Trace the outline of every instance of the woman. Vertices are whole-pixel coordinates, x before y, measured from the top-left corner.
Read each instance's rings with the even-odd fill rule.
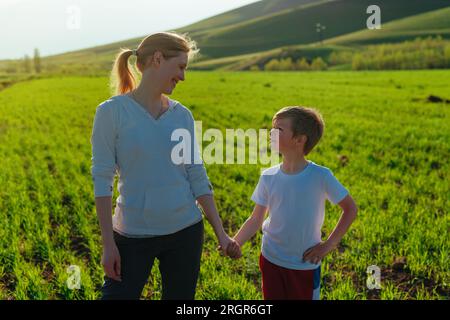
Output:
[[[92,146],[92,173],[96,208],[101,230],[103,246],[102,264],[105,273],[101,299],[139,299],[144,286],[148,279],[154,260],[158,258],[162,281],[162,299],[194,299],[203,243],[203,217],[197,202],[201,206],[217,237],[222,252],[237,246],[236,242],[225,233],[215,205],[212,188],[202,162],[192,160],[199,155],[195,139],[192,144],[192,158],[177,165],[171,157],[173,147],[180,142],[171,140],[171,134],[177,129],[187,129],[194,138],[194,120],[190,111],[179,102],[168,98],[179,81],[184,81],[184,75],[189,60],[196,52],[195,43],[185,36],[174,33],[164,32],[147,36],[135,50],[122,50],[117,56],[112,75],[116,82],[117,94],[99,105],[96,110],[91,140]],[[142,76],[138,87],[129,68],[128,60],[131,55],[137,55],[136,66]],[[117,171],[119,176],[118,189],[120,196],[116,199],[115,214],[111,217],[114,176]]]

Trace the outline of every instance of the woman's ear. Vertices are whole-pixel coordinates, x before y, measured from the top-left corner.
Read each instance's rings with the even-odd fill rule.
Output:
[[[154,55],[153,53],[152,62],[156,65],[154,66],[159,67],[162,61],[163,57],[162,53],[159,51],[155,51]]]

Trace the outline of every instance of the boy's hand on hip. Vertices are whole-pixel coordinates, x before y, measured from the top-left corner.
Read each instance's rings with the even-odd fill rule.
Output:
[[[332,249],[332,248],[328,242],[324,241],[310,248],[304,252],[303,256],[303,260],[314,264],[318,264]]]

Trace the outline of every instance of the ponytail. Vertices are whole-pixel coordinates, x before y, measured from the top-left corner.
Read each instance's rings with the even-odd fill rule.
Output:
[[[129,92],[135,89],[136,83],[135,77],[133,72],[130,68],[130,64],[128,62],[129,57],[133,54],[133,51],[128,49],[122,49],[116,57],[111,75],[111,85],[116,94],[124,94]]]

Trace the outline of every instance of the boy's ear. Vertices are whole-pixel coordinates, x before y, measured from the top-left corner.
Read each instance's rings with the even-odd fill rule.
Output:
[[[307,136],[302,134],[303,135],[298,135],[300,136],[296,137],[296,139],[298,143],[303,145],[306,144],[307,140]]]
[[[305,135],[301,136],[303,137],[303,142],[302,140],[303,144],[307,144],[306,143],[308,139],[309,138]]]

